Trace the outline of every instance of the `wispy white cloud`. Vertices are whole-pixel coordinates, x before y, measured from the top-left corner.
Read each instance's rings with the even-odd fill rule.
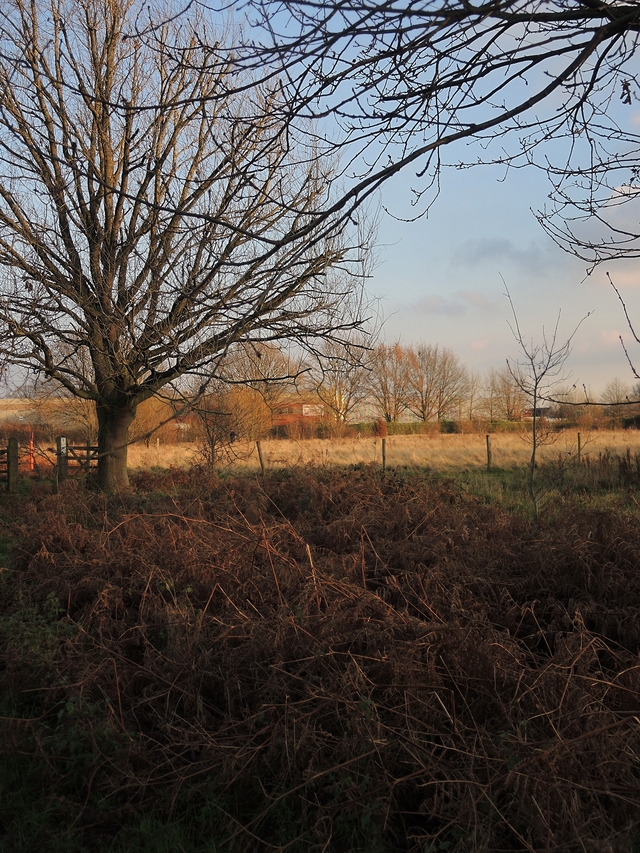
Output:
[[[495,311],[495,304],[479,291],[459,290],[453,293],[451,297],[447,297],[437,294],[427,294],[415,302],[403,307],[407,310],[421,314],[452,316],[462,316],[470,313],[474,314],[480,311]]]
[[[502,263],[510,265],[529,275],[545,277],[558,270],[559,260],[557,250],[543,246],[532,240],[525,247],[518,246],[511,240],[504,238],[483,238],[466,241],[455,248],[452,253],[451,260],[453,266],[462,267],[475,267],[480,264],[494,264]]]
[[[435,294],[431,294],[423,297],[410,306],[411,310],[423,314],[433,315],[460,316],[466,314],[466,307],[458,301],[454,301]]]
[[[494,302],[490,300],[483,294],[477,291],[460,290],[456,292],[456,296],[474,308],[485,310],[495,310],[496,306]]]

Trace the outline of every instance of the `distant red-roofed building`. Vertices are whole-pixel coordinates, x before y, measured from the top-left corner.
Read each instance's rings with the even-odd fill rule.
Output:
[[[277,407],[272,410],[272,421],[274,429],[278,432],[284,433],[301,432],[305,434],[315,430],[326,418],[325,406],[315,396],[307,395],[300,395],[290,397],[280,401]]]

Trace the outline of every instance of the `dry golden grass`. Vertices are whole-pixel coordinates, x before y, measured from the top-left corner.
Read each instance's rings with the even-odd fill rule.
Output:
[[[386,439],[387,467],[427,467],[441,472],[486,466],[486,440],[484,434],[392,436]],[[265,465],[269,470],[297,466],[341,466],[381,462],[382,440],[378,438],[361,438],[294,440],[264,440],[261,444]],[[164,445],[156,446],[153,442],[149,448],[141,444],[133,444],[129,450],[129,465],[132,470],[150,470],[154,468],[185,467],[201,459],[195,444]],[[629,448],[632,453],[640,452],[640,431],[620,431],[581,432],[583,456],[596,456],[607,451],[621,456]],[[491,436],[493,465],[500,468],[524,467],[531,453],[530,436],[520,433],[498,433]],[[540,449],[540,462],[577,454],[577,430],[568,430],[554,436],[554,441]],[[234,447],[236,454],[234,468],[259,471],[259,461],[255,445],[239,442]]]
[[[189,467],[198,457],[198,449],[196,445],[188,443],[172,444],[157,444],[153,440],[148,448],[143,442],[131,444],[128,449],[128,467],[133,470],[152,470],[156,468]]]

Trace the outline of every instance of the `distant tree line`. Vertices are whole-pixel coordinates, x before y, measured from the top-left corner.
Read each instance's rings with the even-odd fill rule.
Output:
[[[277,432],[281,435],[341,434],[361,422],[412,423],[419,429],[477,429],[514,428],[533,415],[531,402],[514,372],[507,367],[490,370],[483,374],[469,370],[451,349],[437,344],[379,343],[370,347],[365,336],[354,336],[349,345],[327,340],[313,359],[272,344],[240,344],[229,353],[224,370],[209,383],[207,394],[197,394],[197,382],[169,389],[162,397],[153,397],[140,407],[131,439],[135,441],[171,443],[182,440],[199,442],[207,459],[214,460],[239,441],[254,441],[272,434],[283,413],[291,412],[294,401],[304,401],[314,412],[304,431],[295,420]],[[562,424],[588,427],[640,426],[640,381],[634,387],[615,377],[596,398],[584,388],[566,388],[556,391],[552,400],[545,400],[536,415]],[[8,428],[24,432],[35,429],[37,437],[50,444],[61,431],[80,440],[96,441],[98,428],[94,407],[58,387],[35,386],[28,402],[31,415]],[[238,443],[232,454],[242,452]]]
[[[407,421],[438,424],[448,420],[455,421],[492,420],[519,421],[527,408],[527,399],[506,367],[501,370],[492,370],[485,376],[469,370],[450,348],[422,342],[413,345],[379,344],[370,350],[362,349],[355,360],[332,352],[330,360],[321,362],[311,370],[311,385],[338,422],[343,422],[367,411],[375,418],[381,418],[388,423]]]
[[[402,431],[410,423],[419,431],[461,431],[519,429],[534,418],[530,400],[507,366],[482,373],[470,371],[450,348],[422,343],[414,345],[381,344],[372,349],[346,352],[326,344],[333,357],[308,364],[272,347],[241,355],[228,361],[233,370],[216,381],[216,388],[199,399],[185,419],[190,427],[183,435],[184,439],[201,441],[208,459],[221,454],[229,455],[230,445],[239,440],[254,441],[270,435],[300,437],[347,435],[358,424],[374,424],[379,420]],[[640,426],[640,389],[613,379],[597,399],[579,387],[559,389],[553,400],[543,400],[535,415],[560,428],[570,426],[586,429]],[[315,412],[311,418],[292,419],[286,426],[277,426],[288,413],[295,411],[295,401],[302,401]],[[233,456],[243,451],[239,446],[231,449]]]

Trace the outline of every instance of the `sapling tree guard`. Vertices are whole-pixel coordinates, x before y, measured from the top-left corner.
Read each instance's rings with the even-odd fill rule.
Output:
[[[95,402],[99,427],[99,483],[107,491],[127,486],[126,451],[129,430],[139,404],[188,373],[207,381],[228,351],[241,342],[267,343],[291,338],[301,345],[355,326],[360,318],[343,314],[355,281],[344,274],[358,253],[341,224],[329,215],[333,165],[319,159],[301,142],[292,148],[278,107],[279,81],[261,82],[253,75],[249,92],[234,94],[240,75],[229,54],[220,62],[222,35],[213,33],[205,20],[186,14],[157,26],[152,42],[132,36],[143,6],[135,0],[5,0],[0,13],[0,355],[18,370],[41,373],[78,397]],[[323,210],[320,227],[312,228],[316,211]]]

